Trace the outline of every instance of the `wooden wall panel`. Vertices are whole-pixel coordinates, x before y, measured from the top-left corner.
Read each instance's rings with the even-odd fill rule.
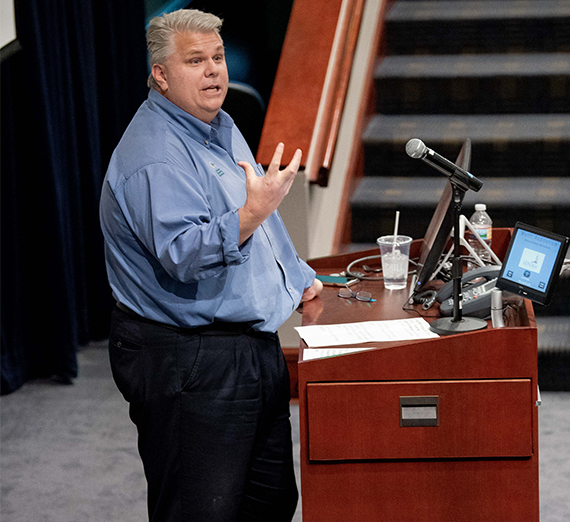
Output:
[[[304,167],[314,128],[341,7],[343,0],[296,0],[293,6],[273,89],[257,154],[257,161],[266,166],[271,160],[277,143],[281,141],[286,145],[282,164],[288,164],[297,148],[301,149],[304,154],[302,163]]]

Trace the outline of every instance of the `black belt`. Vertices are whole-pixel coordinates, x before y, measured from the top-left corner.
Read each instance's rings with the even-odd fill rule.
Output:
[[[209,324],[195,327],[180,327],[152,320],[139,315],[122,303],[117,302],[117,308],[135,320],[163,328],[169,329],[190,334],[200,334],[202,333],[212,335],[220,334],[221,335],[240,335],[245,334],[273,338],[278,335],[274,333],[257,331],[252,328],[250,323],[226,322],[215,321]]]

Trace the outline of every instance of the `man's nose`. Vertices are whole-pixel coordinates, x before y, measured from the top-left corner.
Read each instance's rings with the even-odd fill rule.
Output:
[[[217,64],[213,61],[215,60],[208,60],[204,71],[206,76],[216,76],[218,73],[218,69]]]

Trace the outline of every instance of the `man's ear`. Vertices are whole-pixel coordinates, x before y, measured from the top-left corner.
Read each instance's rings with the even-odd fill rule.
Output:
[[[167,80],[165,67],[162,64],[153,64],[151,69],[151,73],[154,79],[160,88],[162,92],[166,92],[168,88],[168,84]]]

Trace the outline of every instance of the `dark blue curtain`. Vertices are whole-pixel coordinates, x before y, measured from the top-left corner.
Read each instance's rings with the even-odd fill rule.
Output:
[[[137,108],[146,96],[146,62],[143,0],[20,0],[16,2],[17,32],[22,49],[1,64],[2,106],[1,195],[1,290],[2,394],[14,391],[30,378],[54,377],[65,383],[77,376],[76,350],[80,344],[107,336],[112,303],[104,266],[103,245],[98,219],[100,189],[110,155]]]

